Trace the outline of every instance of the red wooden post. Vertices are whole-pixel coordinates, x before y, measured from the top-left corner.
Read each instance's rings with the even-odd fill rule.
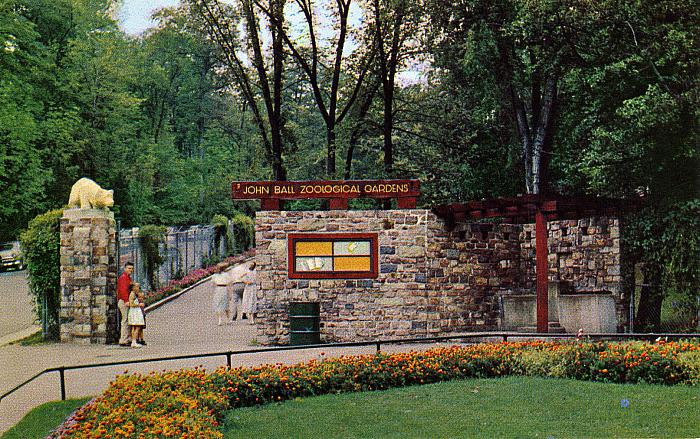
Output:
[[[417,204],[416,198],[414,197],[399,197],[397,200],[397,207],[400,209],[415,209]]]
[[[539,207],[536,212],[536,295],[537,317],[537,333],[548,333],[548,237],[547,224],[545,215]]]
[[[330,201],[329,208],[332,210],[347,210],[348,208],[348,198],[332,198],[328,201]]]
[[[265,211],[276,210],[280,210],[280,200],[278,199],[261,199],[261,210]]]

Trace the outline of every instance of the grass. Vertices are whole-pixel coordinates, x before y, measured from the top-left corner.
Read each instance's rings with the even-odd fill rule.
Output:
[[[63,422],[69,415],[79,407],[85,404],[91,398],[83,398],[81,399],[72,399],[64,401],[59,401],[42,404],[31,411],[16,425],[2,435],[2,439],[25,439],[44,438],[53,430]]]
[[[700,391],[699,387],[607,384],[568,380],[522,377],[510,377],[501,379],[481,379],[458,381],[372,392],[320,396],[257,407],[231,410],[226,415],[224,427],[225,438],[253,437],[258,438],[298,437],[351,438],[393,437],[397,438],[502,437],[554,438],[627,437],[697,437],[700,433]]]
[[[18,344],[22,346],[30,346],[50,344],[57,343],[54,341],[48,340],[44,340],[42,331],[38,331],[38,332],[19,340],[10,343],[11,345]]]

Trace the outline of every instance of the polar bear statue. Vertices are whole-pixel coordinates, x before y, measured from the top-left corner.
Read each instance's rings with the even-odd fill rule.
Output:
[[[68,207],[78,207],[81,209],[98,208],[102,208],[106,209],[114,205],[113,196],[113,190],[107,190],[103,189],[96,183],[92,180],[87,178],[80,178],[72,187],[68,203]]]

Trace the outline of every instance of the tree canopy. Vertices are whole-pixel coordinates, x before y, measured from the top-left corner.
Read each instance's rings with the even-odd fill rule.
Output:
[[[125,35],[114,18],[120,3],[114,0],[0,0],[0,240],[14,239],[35,215],[65,205],[72,183],[84,175],[115,191],[115,211],[123,226],[209,223],[215,214],[234,216],[236,209],[251,210],[252,204],[234,205],[230,198],[231,180],[350,178],[420,178],[422,185],[421,205],[524,193],[581,194],[644,199],[645,208],[629,221],[628,249],[649,268],[652,323],[662,296],[662,278],[689,297],[698,289],[697,252],[698,229],[685,227],[697,212],[700,187],[699,109],[700,51],[697,32],[700,12],[691,0],[582,0],[548,1],[520,0],[337,0],[188,0],[154,14],[157,25],[138,36]]]

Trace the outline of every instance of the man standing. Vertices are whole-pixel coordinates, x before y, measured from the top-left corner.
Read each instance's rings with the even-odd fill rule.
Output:
[[[120,333],[119,346],[129,346],[131,342],[128,322],[129,296],[132,282],[131,275],[134,270],[134,264],[131,262],[127,262],[121,275],[117,281],[117,290],[118,308],[121,314],[120,321]]]

